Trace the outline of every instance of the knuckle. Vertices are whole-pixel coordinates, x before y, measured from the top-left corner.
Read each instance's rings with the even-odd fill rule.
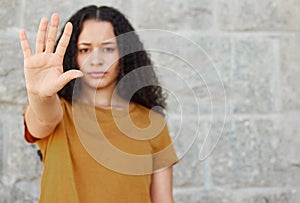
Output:
[[[66,49],[68,45],[67,43],[61,42],[59,45],[61,48]]]
[[[48,37],[47,40],[48,44],[50,42],[51,43],[55,42],[55,38],[51,37]]]
[[[37,45],[38,44],[44,44],[44,40],[43,40],[39,38],[36,40]]]

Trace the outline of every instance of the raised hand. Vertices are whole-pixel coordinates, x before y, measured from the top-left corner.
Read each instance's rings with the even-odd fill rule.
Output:
[[[70,22],[66,24],[63,34],[58,44],[55,53],[54,48],[59,22],[59,14],[52,14],[51,20],[49,28],[47,34],[48,20],[45,18],[41,19],[37,35],[36,42],[36,49],[34,54],[32,53],[26,34],[25,30],[20,30],[19,35],[24,57],[24,71],[27,90],[28,93],[34,95],[41,97],[41,98],[53,96],[70,81],[75,78],[80,77],[83,75],[81,71],[77,70],[71,70],[64,73],[62,64],[65,52],[67,48],[72,32],[72,25]]]

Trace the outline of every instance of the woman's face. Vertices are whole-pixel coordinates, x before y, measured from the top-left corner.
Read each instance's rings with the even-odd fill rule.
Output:
[[[116,38],[115,37],[113,26],[110,22],[104,21],[88,20],[84,22],[82,30],[79,36],[77,46],[78,50],[77,57],[77,63],[80,69],[84,75],[82,84],[84,88],[101,89],[109,87],[114,88],[116,84],[119,71],[119,52]]]

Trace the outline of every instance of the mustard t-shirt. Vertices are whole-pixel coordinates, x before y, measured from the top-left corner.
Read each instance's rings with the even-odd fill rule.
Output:
[[[43,159],[43,170],[40,189],[40,203],[102,203],[146,203],[151,202],[150,193],[151,177],[151,173],[163,168],[169,167],[178,161],[164,118],[159,114],[135,103],[130,103],[127,110],[114,110],[98,108],[79,102],[72,104],[61,98],[61,103],[63,110],[63,118],[52,134],[43,139],[36,139],[28,130],[25,123],[25,137],[28,142],[33,143],[37,143],[42,153]]]

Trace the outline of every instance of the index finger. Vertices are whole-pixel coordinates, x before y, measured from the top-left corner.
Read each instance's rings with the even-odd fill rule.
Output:
[[[19,31],[19,36],[22,49],[24,57],[25,58],[26,58],[32,55],[32,52],[27,38],[25,30],[24,31],[23,29]]]
[[[46,18],[42,18],[40,22],[40,23],[36,39],[36,50],[35,48],[36,53],[42,53],[44,51],[45,43],[46,32],[47,28],[48,20]]]
[[[55,52],[57,54],[62,58],[63,58],[66,50],[68,46],[69,42],[72,32],[73,27],[71,23],[69,21],[65,26],[62,36],[59,41]]]

